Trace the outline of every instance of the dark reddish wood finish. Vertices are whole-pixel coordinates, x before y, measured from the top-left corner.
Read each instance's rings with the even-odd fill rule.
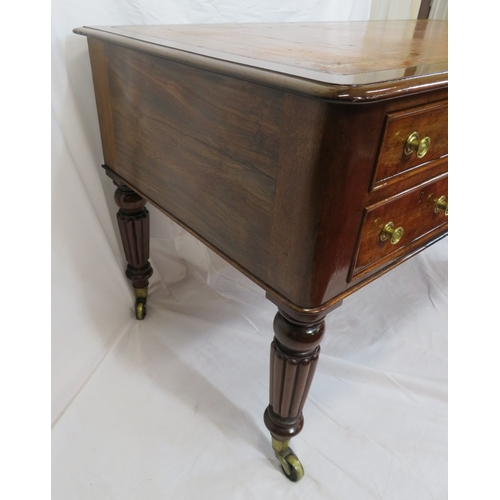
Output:
[[[416,180],[422,181],[447,170],[442,158],[425,164],[425,168],[412,170],[393,182],[381,183],[377,191],[370,193],[370,186],[387,114],[435,100],[440,101],[446,97],[446,90],[418,96],[359,106],[308,100],[291,94],[287,95],[285,103],[285,122],[289,124],[283,134],[278,172],[271,247],[271,263],[267,281],[282,297],[269,292],[268,296],[274,296],[277,304],[285,303],[295,311],[331,308],[349,292],[348,276],[359,235],[360,225],[366,207],[415,185]]]
[[[447,101],[439,101],[434,103],[407,109],[387,114],[377,165],[374,174],[374,188],[395,180],[407,171],[446,155],[448,151],[447,137],[448,123],[448,110]],[[415,152],[409,155],[403,153],[407,138],[414,132],[418,132],[421,139],[426,136],[431,138],[430,148],[423,158],[418,158]]]
[[[149,226],[149,213],[145,206],[146,200],[141,197],[120,180],[117,176],[113,176],[115,185],[117,185],[114,198],[116,203],[120,208],[117,214],[118,225],[127,262],[126,275],[132,282],[133,286],[140,289],[148,287],[149,279],[153,275],[153,270],[148,259],[150,251]]]
[[[107,62],[108,81],[115,143],[104,145],[111,150],[107,157],[116,159],[108,167],[125,179],[138,191],[220,250],[262,280],[266,279],[275,183],[274,176],[278,160],[283,94],[274,90],[199,70],[109,44],[102,51]],[[88,40],[96,46],[102,42]],[[107,108],[100,113],[107,117]]]
[[[429,198],[447,194],[447,72],[445,31],[442,24],[404,21],[368,24],[365,38],[354,36],[347,47],[341,35],[337,53],[318,49],[319,45],[304,43],[309,53],[323,61],[323,69],[353,70],[351,75],[338,73],[338,83],[324,82],[325,73],[301,73],[300,57],[282,49],[273,54],[273,40],[249,37],[257,45],[248,48],[254,59],[225,60],[224,49],[216,58],[177,48],[157,37],[161,28],[114,29],[85,28],[75,31],[87,35],[106,167],[118,187],[119,223],[132,279],[147,281],[151,269],[147,260],[145,200],[149,201],[260,285],[279,309],[274,325],[275,337],[271,347],[270,404],[265,413],[265,425],[278,440],[286,440],[300,432],[303,425],[302,411],[314,373],[324,332],[324,317],[349,295],[447,234],[446,217],[434,213]],[[405,141],[412,131],[431,136],[431,149],[424,159],[403,155]],[[406,234],[399,245],[381,244],[375,219],[404,226]],[[392,51],[380,62],[392,77],[385,79],[376,71],[370,71],[378,42],[385,39]],[[298,58],[299,65],[289,74],[266,66],[277,55],[285,60]],[[340,32],[349,34],[352,28],[339,26],[326,37],[330,44]],[[403,35],[399,44],[384,35],[392,27]],[[329,53],[348,60],[349,64],[332,63]],[[299,51],[308,71],[312,62]],[[215,33],[218,27],[204,27],[203,32]],[[216,43],[208,36],[206,44]]]
[[[75,28],[75,33],[166,59],[250,82],[316,98],[341,102],[371,102],[401,96],[408,96],[445,87],[447,83],[447,22],[436,21],[397,20],[385,21],[319,23],[237,24],[158,26],[107,26]]]
[[[440,226],[447,224],[447,217],[443,211],[436,213],[434,209],[436,200],[444,195],[448,199],[448,191],[447,174],[443,174],[437,178],[419,185],[414,188],[366,208],[362,225],[360,241],[354,262],[353,277],[358,278],[364,273],[374,267],[380,266],[397,255],[401,254],[418,245],[420,238],[425,238],[430,233],[440,229]],[[388,222],[393,222],[394,227],[403,227],[404,233],[400,241],[392,245],[389,240],[381,241],[380,236],[382,229]]]
[[[397,182],[380,183],[373,193],[369,189],[387,115],[445,100],[447,89],[359,105],[315,99],[248,82],[89,38],[96,93],[106,95],[97,100],[101,129],[112,131],[103,135],[103,146],[109,169],[118,174],[137,192],[190,231],[264,288],[272,301],[297,313],[312,314],[315,309],[330,310],[348,294],[351,286],[348,277],[357,243],[364,209],[390,193],[391,185],[411,185],[412,180],[401,174]],[[426,162],[425,177],[440,167],[433,162]],[[410,174],[418,178],[418,168]]]
[[[271,345],[270,372],[270,403],[264,414],[264,421],[269,431],[279,440],[287,440],[296,435],[301,431],[304,421],[302,412],[313,378],[319,356],[320,344],[324,334],[325,328],[324,320],[306,323],[301,323],[279,310],[274,321],[275,338]]]
[[[98,113],[101,139],[103,149],[104,163],[110,166],[116,165],[116,147],[114,133],[114,125],[112,103],[108,80],[108,61],[106,55],[104,44],[90,38],[87,40],[88,45],[96,103]]]

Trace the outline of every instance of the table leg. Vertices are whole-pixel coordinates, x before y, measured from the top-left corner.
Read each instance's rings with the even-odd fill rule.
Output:
[[[282,311],[278,311],[274,321],[274,327],[275,337],[271,345],[270,372],[270,403],[264,414],[264,421],[272,437],[272,445],[276,455],[287,477],[293,481],[298,481],[303,477],[304,473],[302,465],[289,446],[289,440],[300,432],[303,426],[304,420],[302,412],[314,374],[318,360],[320,349],[319,345],[324,334],[325,324],[323,318],[315,318],[315,322],[307,323],[294,319]]]
[[[114,180],[117,187],[114,197],[116,204],[120,207],[117,216],[119,229],[127,262],[126,275],[132,282],[136,296],[135,311],[137,320],[141,320],[145,317],[147,310],[148,281],[154,271],[149,262],[149,213],[145,206],[146,200],[120,181]]]

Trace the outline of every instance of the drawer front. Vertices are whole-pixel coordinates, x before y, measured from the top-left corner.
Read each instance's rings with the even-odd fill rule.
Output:
[[[366,208],[364,214],[359,244],[351,274],[351,279],[356,278],[376,267],[380,266],[388,261],[415,250],[418,246],[418,240],[439,227],[447,224],[448,175],[444,174],[439,177],[418,186],[401,194]]]
[[[378,158],[371,188],[376,189],[396,180],[403,174],[426,166],[434,159],[447,155],[448,149],[448,111],[447,100],[405,110],[390,113],[386,115],[384,130],[381,141]],[[408,146],[411,141],[412,147]]]

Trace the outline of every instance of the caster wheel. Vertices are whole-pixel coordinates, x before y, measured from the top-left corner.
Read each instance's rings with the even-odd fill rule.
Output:
[[[135,306],[135,312],[137,320],[143,320],[146,315],[147,311],[147,307],[146,305],[148,293],[148,287],[144,288],[135,288],[136,301]]]
[[[289,441],[280,441],[272,437],[272,447],[286,477],[293,482],[299,481],[304,475],[304,470],[300,461],[293,451],[288,445]]]
[[[304,470],[302,465],[299,459],[294,453],[292,449],[288,448],[283,457],[282,453],[276,453],[277,458],[280,462],[282,469],[286,477],[292,482],[296,482],[303,478],[304,474]]]
[[[136,318],[138,320],[143,320],[146,315],[147,311],[147,307],[145,302],[139,302],[139,300],[136,304],[135,308]]]

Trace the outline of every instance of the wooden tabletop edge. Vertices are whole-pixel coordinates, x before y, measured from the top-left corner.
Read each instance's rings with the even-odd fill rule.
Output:
[[[172,47],[150,41],[140,40],[131,36],[109,32],[109,27],[90,27],[84,26],[73,29],[73,33],[84,36],[98,39],[104,42],[118,45],[131,49],[217,73],[305,95],[309,97],[332,101],[340,101],[348,103],[363,103],[387,99],[403,95],[409,95],[419,92],[447,88],[448,84],[448,73],[447,64],[428,65],[435,68],[430,74],[420,75],[412,75],[402,78],[389,79],[370,83],[328,83],[282,72],[224,59],[200,54],[179,48]]]

